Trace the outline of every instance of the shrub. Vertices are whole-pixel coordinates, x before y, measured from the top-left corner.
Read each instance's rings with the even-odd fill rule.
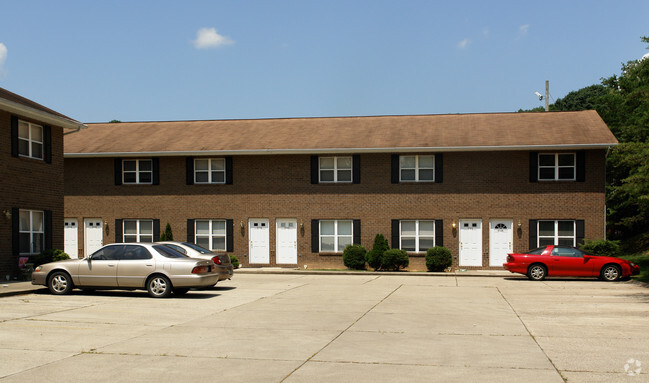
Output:
[[[620,254],[620,246],[619,241],[605,240],[588,240],[586,239],[583,244],[580,245],[579,248],[588,254],[593,255],[611,256],[615,257]]]
[[[390,249],[387,239],[381,234],[377,234],[375,237],[373,246],[371,250],[366,254],[366,260],[369,266],[376,271],[380,269],[382,264],[382,258],[384,252]]]
[[[240,264],[238,258],[236,256],[232,255],[229,255],[231,263],[235,269],[239,268]]]
[[[70,259],[69,255],[62,250],[58,249],[49,249],[43,251],[33,259],[34,267],[47,263],[62,260]]]
[[[443,271],[452,265],[452,258],[450,250],[444,247],[439,246],[435,246],[435,247],[428,249],[426,253],[426,266],[428,271],[435,272]]]
[[[346,246],[344,250],[342,255],[344,264],[347,268],[357,270],[365,270],[365,257],[367,252],[365,248],[360,245],[355,244]]]
[[[169,223],[167,223],[164,231],[160,236],[160,241],[173,241],[173,235],[171,227]]]
[[[405,250],[397,249],[391,249],[384,252],[382,257],[381,268],[385,270],[391,270],[398,271],[399,269],[407,267],[409,264],[409,258],[407,253]]]

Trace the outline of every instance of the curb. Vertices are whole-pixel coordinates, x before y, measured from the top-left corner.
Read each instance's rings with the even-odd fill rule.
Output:
[[[417,276],[432,277],[504,277],[517,275],[513,273],[500,271],[490,272],[469,271],[463,272],[458,271],[452,272],[394,272],[388,271],[384,272],[374,271],[358,271],[346,270],[342,271],[334,270],[306,270],[296,269],[274,268],[243,268],[235,270],[235,274],[286,274],[309,275],[367,275],[390,276],[404,276],[413,277]]]

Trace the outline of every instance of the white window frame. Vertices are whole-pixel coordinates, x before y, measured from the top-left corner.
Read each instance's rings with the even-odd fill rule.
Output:
[[[28,252],[20,251],[20,255],[31,255],[38,254],[44,250],[45,242],[45,212],[37,210],[26,210],[20,209],[19,213],[21,221],[24,216],[28,215],[28,225],[29,227],[26,231],[22,226],[22,221],[19,227],[19,235],[29,234],[29,247]],[[34,214],[41,214],[41,227],[39,228],[34,227]],[[36,243],[36,236],[40,236],[40,240],[38,246]]]
[[[154,224],[153,220],[149,219],[124,219],[122,223],[122,242],[126,243],[137,242],[143,242],[152,243],[154,234]],[[144,221],[151,224],[151,234],[143,234],[141,230],[141,225]],[[126,224],[129,222],[136,222],[136,233],[126,233]],[[126,241],[126,237],[132,237],[136,240],[132,241]],[[150,237],[151,239],[150,241],[146,240],[143,241],[143,237]]]
[[[319,183],[353,183],[353,156],[328,156],[326,157],[318,157],[318,171]],[[333,159],[334,165],[333,169],[329,168],[325,169],[322,168],[322,159]],[[333,171],[334,177],[333,181],[322,180],[322,171]],[[350,180],[339,180],[339,171],[350,171]],[[339,160],[348,159],[350,164],[349,168],[339,167]]]
[[[404,238],[413,238],[415,241],[415,250],[407,250],[413,252],[424,252],[428,249],[420,250],[420,239],[432,239],[433,244],[431,248],[435,246],[435,220],[399,220],[399,248],[403,249],[402,242]],[[404,222],[415,222],[415,235],[403,235],[402,224]],[[433,230],[432,235],[422,235],[420,231],[420,222],[428,222],[432,223]]]
[[[539,153],[538,156],[537,179],[540,181],[576,181],[577,164],[576,163],[577,159],[576,157],[576,153]],[[559,166],[559,156],[566,156],[571,154],[573,158],[573,165],[569,166]],[[541,156],[554,156],[554,166],[547,166],[541,165]],[[560,170],[566,168],[573,168],[573,178],[560,178]],[[541,169],[554,169],[554,178],[541,178]]]
[[[201,219],[194,221],[194,242],[198,244],[198,238],[208,238],[208,249],[214,251],[227,251],[227,221],[220,219]],[[210,225],[209,226],[208,234],[198,233],[198,223],[203,223],[206,222]],[[213,227],[216,222],[223,223],[223,233],[213,234]],[[214,246],[214,237],[223,238],[223,247],[219,248]]]
[[[45,147],[44,142],[44,131],[43,126],[25,121],[19,119],[18,123],[19,125],[18,130],[19,152],[19,156],[28,158],[44,160]],[[28,153],[22,153],[20,149],[20,142],[27,142],[28,148]],[[34,136],[33,131],[39,128],[41,135],[41,142],[32,137]],[[27,137],[21,136],[20,131],[21,125],[27,127],[28,133]],[[34,145],[40,145],[41,149],[40,156],[34,155]]]
[[[153,159],[122,159],[122,183],[127,185],[144,184],[153,184]],[[127,173],[135,173],[136,177],[135,182],[127,182],[125,175]],[[126,162],[135,162],[136,166],[135,170],[126,170],[125,165]],[[150,170],[140,170],[140,162],[149,162],[151,166],[150,165]],[[150,174],[150,181],[146,182],[141,182],[141,176],[145,173]]]
[[[576,233],[577,229],[575,220],[538,220],[537,223],[536,233],[537,235],[537,242],[536,247],[540,247],[541,239],[552,239],[555,246],[576,246]],[[573,225],[573,236],[563,236],[559,235],[559,222],[571,222]],[[542,222],[553,222],[554,226],[554,233],[552,236],[540,235],[540,226]],[[570,245],[561,244],[558,242],[562,239],[572,239],[572,244]]]
[[[226,171],[227,163],[225,158],[194,158],[194,184],[226,184]],[[208,161],[208,170],[196,170],[196,161]],[[213,161],[223,161],[223,170],[213,170]],[[198,172],[202,173],[207,172],[208,177],[208,181],[198,181],[197,176]],[[212,175],[213,172],[218,172],[223,174],[223,181],[214,181]]]
[[[338,253],[342,253],[343,250],[338,250],[339,246],[339,241],[341,237],[349,238],[349,244],[353,244],[353,239],[354,229],[353,220],[319,220],[319,236],[318,240],[319,242],[319,251],[324,252],[331,253],[329,252]],[[322,222],[334,222],[334,234],[322,235]],[[334,238],[334,250],[322,250],[322,238]],[[341,222],[349,223],[351,227],[351,234],[339,234],[339,223],[343,223]]]
[[[435,155],[399,155],[399,182],[435,182]],[[431,180],[420,180],[420,170],[432,170],[433,176]],[[415,157],[415,167],[403,167],[403,158],[407,157]],[[428,157],[432,158],[432,167],[420,167],[420,157]],[[402,170],[415,170],[415,178],[414,180],[402,178]]]

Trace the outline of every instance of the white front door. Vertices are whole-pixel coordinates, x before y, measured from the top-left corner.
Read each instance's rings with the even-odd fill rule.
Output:
[[[459,235],[460,246],[459,253],[459,266],[482,266],[482,221],[479,219],[463,219],[458,221],[460,226]]]
[[[512,231],[513,221],[504,219],[506,220],[490,220],[489,251],[489,266],[502,266],[506,261],[507,254],[512,252],[513,230]]]
[[[90,255],[103,246],[103,227],[101,219],[84,219],[84,256]]]
[[[64,220],[64,252],[68,254],[70,258],[74,259],[78,258],[78,223],[77,219],[72,218]]]
[[[254,264],[269,264],[269,219],[249,219],[249,263]]]
[[[276,264],[297,264],[297,220],[293,219],[277,219],[276,224]]]

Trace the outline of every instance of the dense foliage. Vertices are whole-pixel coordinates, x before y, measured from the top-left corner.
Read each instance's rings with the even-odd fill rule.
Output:
[[[233,255],[229,255],[231,263],[235,269],[239,268],[240,264],[240,263],[237,257]]]
[[[164,231],[160,236],[160,241],[173,241],[173,235],[171,227],[169,223],[167,223]]]
[[[590,240],[586,239],[583,244],[580,245],[579,248],[588,254],[593,255],[608,256],[617,257],[620,253],[620,248],[619,241],[603,240]]]
[[[344,264],[347,268],[355,270],[365,270],[365,257],[367,252],[365,248],[360,245],[355,244],[346,246],[344,250],[342,255]]]
[[[435,247],[428,249],[426,253],[426,266],[428,271],[435,272],[440,272],[444,270],[452,265],[452,258],[450,250],[444,247],[439,246],[435,246]]]
[[[405,250],[397,249],[391,249],[384,252],[381,261],[381,270],[390,270],[397,271],[401,269],[406,268],[409,264],[409,256]]]
[[[376,271],[380,269],[382,264],[382,258],[384,252],[390,249],[389,243],[385,237],[381,234],[377,234],[375,237],[373,246],[371,250],[366,254],[366,259],[367,263],[370,267]]]
[[[43,251],[34,258],[33,261],[34,267],[47,263],[52,262],[68,259],[70,259],[69,255],[62,250],[58,249],[49,249]]]

